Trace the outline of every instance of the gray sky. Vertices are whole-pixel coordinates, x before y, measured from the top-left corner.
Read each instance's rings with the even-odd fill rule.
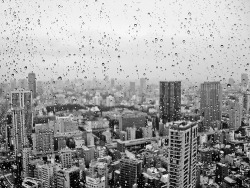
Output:
[[[60,75],[63,79],[84,78],[104,78],[104,76],[134,79],[142,77],[161,80],[181,80],[185,79],[194,80],[218,80],[227,79],[232,75],[236,80],[240,78],[240,74],[249,71],[250,55],[250,0],[244,0],[139,0],[135,1],[111,0],[38,0],[13,1],[1,0],[0,5],[0,67],[1,79],[20,78],[26,77],[30,71],[34,71],[39,79],[46,80],[52,78],[57,79]]]

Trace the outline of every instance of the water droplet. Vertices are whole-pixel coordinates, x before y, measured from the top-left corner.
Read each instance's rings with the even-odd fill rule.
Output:
[[[211,68],[214,68],[214,65],[211,65]]]
[[[58,80],[62,80],[62,77],[60,76],[59,75]]]
[[[227,84],[227,87],[231,87],[231,84]]]
[[[27,70],[27,66],[24,66],[24,69]]]

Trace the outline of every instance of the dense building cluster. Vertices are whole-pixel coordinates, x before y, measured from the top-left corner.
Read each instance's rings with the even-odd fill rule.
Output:
[[[234,187],[250,187],[250,137],[249,114],[250,104],[248,88],[248,75],[242,73],[242,80],[240,84],[235,83],[231,77],[226,84],[218,82],[204,82],[198,87],[191,85],[184,84],[180,81],[160,81],[159,85],[148,83],[146,78],[141,78],[138,83],[134,82],[123,83],[116,80],[107,78],[99,82],[95,79],[85,83],[83,89],[83,80],[65,81],[60,80],[46,82],[36,81],[36,73],[30,73],[27,80],[12,80],[11,84],[2,84],[1,90],[6,92],[1,97],[1,115],[4,120],[0,124],[0,187],[35,188],[105,188],[109,187],[134,188],[154,187],[169,188],[220,187],[226,188]]]

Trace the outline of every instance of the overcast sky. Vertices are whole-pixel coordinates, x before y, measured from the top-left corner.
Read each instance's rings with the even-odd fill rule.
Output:
[[[94,77],[101,78],[105,76],[134,79],[145,77],[150,79],[167,80],[219,80],[228,79],[231,75],[237,80],[242,72],[249,72],[250,54],[250,0],[244,0],[139,0],[135,1],[113,0],[35,0],[13,1],[1,0],[0,5],[0,66],[1,79],[9,81],[10,78],[25,78],[31,70],[36,73],[39,80],[57,79],[60,75],[63,79],[83,78],[90,79]]]

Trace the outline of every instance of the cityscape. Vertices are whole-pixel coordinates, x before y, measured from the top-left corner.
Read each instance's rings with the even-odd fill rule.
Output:
[[[0,188],[250,188],[250,81],[249,77],[250,49],[250,0],[239,0],[200,1],[194,0],[133,0],[129,1],[115,0],[24,0],[1,0],[0,5]]]
[[[141,78],[138,82],[130,82],[122,87],[117,79],[106,77],[104,81],[95,79],[89,81],[82,87],[83,80],[79,79],[71,82],[59,80],[49,82],[36,81],[36,73],[30,72],[27,79],[13,80],[8,84],[2,84],[1,92],[1,153],[0,161],[1,167],[1,187],[43,188],[84,187],[88,188],[115,187],[166,187],[170,188],[183,187],[249,187],[250,183],[249,175],[250,171],[249,161],[250,153],[250,134],[249,117],[250,103],[249,81],[248,74],[242,73],[240,83],[236,83],[233,78],[228,79],[228,83],[212,82],[204,82],[198,87],[190,86],[186,90],[181,81],[161,81],[157,84],[149,84],[145,78]]]

